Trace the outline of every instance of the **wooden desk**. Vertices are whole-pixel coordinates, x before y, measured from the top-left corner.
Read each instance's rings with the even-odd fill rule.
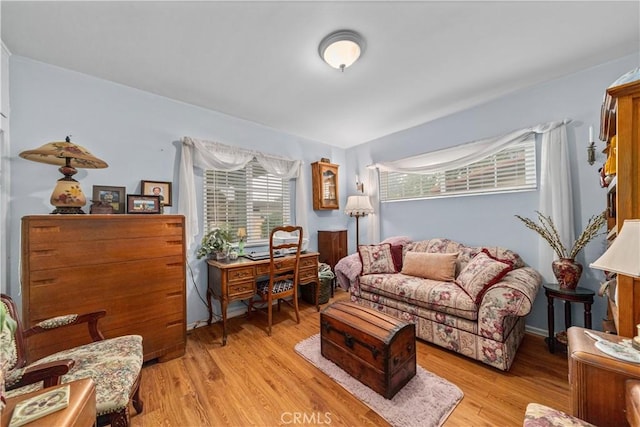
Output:
[[[270,262],[269,258],[262,260],[254,261],[241,257],[236,260],[208,260],[208,285],[207,289],[208,321],[209,326],[212,320],[212,297],[220,302],[223,321],[223,338],[222,346],[226,345],[226,338],[227,308],[230,301],[251,299],[256,293],[256,287],[257,279],[269,276]],[[317,310],[319,311],[319,299],[320,283],[318,277],[318,260],[319,254],[315,252],[308,252],[300,255],[299,276],[299,285],[315,283],[316,293],[315,301]]]
[[[52,426],[61,427],[90,427],[96,425],[96,410],[95,387],[93,380],[88,378],[67,383],[70,385],[70,398],[68,407],[45,416],[27,424],[28,427],[48,427]],[[2,412],[1,427],[8,427],[13,411],[16,404],[26,399],[53,389],[53,387],[36,391],[7,399],[7,404],[5,408]]]
[[[572,415],[593,424],[600,426],[624,426],[628,425],[625,408],[625,391],[626,381],[630,379],[640,380],[640,364],[626,362],[607,355],[596,348],[594,340],[584,334],[584,328],[574,326],[568,329],[569,378],[571,398]],[[620,342],[625,338],[613,335],[591,330],[595,334],[613,342]]]

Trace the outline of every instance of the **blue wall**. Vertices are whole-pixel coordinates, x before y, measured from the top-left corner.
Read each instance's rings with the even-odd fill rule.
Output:
[[[355,193],[355,175],[364,176],[368,165],[374,162],[397,159],[503,133],[543,122],[568,118],[573,120],[568,129],[571,150],[577,234],[581,231],[589,217],[605,208],[605,191],[599,187],[597,169],[604,162],[603,143],[599,144],[597,162],[592,167],[585,162],[589,125],[598,130],[600,108],[605,88],[620,75],[637,66],[639,58],[631,56],[500,98],[492,102],[345,150],[283,133],[246,121],[14,55],[10,59],[11,133],[11,195],[9,221],[11,266],[7,291],[19,301],[19,232],[21,216],[47,213],[52,209],[48,202],[54,181],[60,177],[55,167],[23,160],[17,153],[72,134],[73,140],[109,163],[109,168],[100,170],[80,170],[76,176],[89,196],[93,185],[126,186],[128,193],[138,192],[141,179],[174,182],[174,207],[167,209],[167,213],[176,213],[178,168],[180,157],[179,139],[186,135],[305,160],[308,186],[311,182],[309,164],[325,156],[340,165],[340,202],[343,207],[347,196]],[[383,204],[381,237],[408,235],[415,238],[448,237],[470,245],[499,245],[515,250],[533,267],[537,266],[538,235],[525,228],[513,215],[531,216],[537,207],[538,191],[518,193],[451,198]],[[348,227],[352,251],[355,246],[355,222],[339,211],[315,211],[309,206],[310,249],[317,248],[316,230]],[[195,285],[188,274],[187,286],[188,324],[206,318],[206,308],[197,295],[194,285],[202,295],[207,287],[204,263],[191,256],[189,262],[195,274]],[[527,323],[532,328],[546,329],[546,303],[539,294]],[[578,258],[586,265],[604,250],[603,238],[589,244]],[[580,286],[597,290],[602,275],[586,267]],[[606,309],[603,299],[596,297],[593,326],[598,330]],[[361,221],[361,243],[366,243],[367,221]],[[580,324],[581,310],[574,310],[575,321]],[[197,176],[196,187],[202,186],[201,177]],[[559,311],[556,319],[564,318]]]
[[[601,153],[605,143],[597,141],[597,156],[595,165],[589,165],[586,160],[589,126],[593,126],[595,135],[599,132],[600,108],[606,88],[621,75],[638,66],[638,56],[633,55],[502,97],[492,102],[348,149],[346,171],[349,177],[372,163],[397,159],[502,134],[514,130],[554,120],[571,119],[567,131],[570,148],[573,191],[575,211],[576,237],[583,230],[589,218],[605,209],[607,190],[600,188],[598,170],[605,160],[605,155]],[[517,251],[530,266],[538,268],[538,244],[541,240],[536,233],[526,228],[514,215],[535,217],[534,210],[538,209],[538,190],[529,192],[385,203],[381,206],[381,238],[397,235],[407,235],[417,239],[446,237],[471,245],[498,245]],[[585,267],[580,286],[598,291],[601,272],[589,269],[588,265],[604,251],[604,235],[595,239],[579,254],[578,259]],[[527,325],[547,331],[546,300],[542,289],[535,302],[533,312],[527,320]],[[593,327],[601,330],[601,319],[606,315],[606,302],[596,295],[593,311]],[[572,311],[576,324],[582,325],[582,309],[578,306]],[[557,330],[564,328],[560,321],[564,316],[560,310],[560,303],[556,303]],[[362,221],[360,233],[362,241],[367,232],[367,221]],[[541,146],[538,138],[537,148],[538,154]]]
[[[188,136],[215,141],[305,161],[306,181],[311,187],[311,163],[325,156],[338,164],[345,164],[344,150],[324,144],[290,135],[253,123],[85,75],[13,55],[10,59],[11,141],[10,154],[11,180],[9,218],[11,264],[7,290],[20,304],[19,290],[20,219],[26,215],[47,214],[53,209],[49,204],[50,193],[60,174],[54,166],[24,160],[17,155],[24,150],[36,148],[49,141],[60,140],[71,133],[72,139],[109,164],[107,169],[80,169],[76,177],[90,200],[93,185],[125,186],[129,194],[140,193],[140,180],[173,181],[174,206],[166,209],[166,213],[177,213],[178,173],[180,158],[180,137]],[[313,212],[309,196],[309,208],[310,248],[317,248],[316,230],[337,227],[345,228],[348,217],[341,211]],[[188,273],[187,289],[188,323],[207,318],[206,307],[199,298]],[[195,259],[192,248],[189,261],[195,275],[195,284],[203,296],[206,289],[206,270],[204,261]],[[196,173],[196,188],[202,188],[202,175]],[[345,191],[341,188],[341,206],[346,202]],[[198,201],[198,213],[202,215],[202,200]]]

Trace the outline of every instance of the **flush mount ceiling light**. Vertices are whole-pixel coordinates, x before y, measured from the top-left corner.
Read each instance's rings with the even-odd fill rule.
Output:
[[[319,53],[321,58],[332,67],[342,71],[353,64],[362,54],[365,48],[365,42],[361,35],[354,31],[348,30],[341,30],[332,33],[325,37],[321,42],[319,46]]]

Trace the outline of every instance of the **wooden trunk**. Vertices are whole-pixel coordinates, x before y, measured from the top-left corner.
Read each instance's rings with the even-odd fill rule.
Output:
[[[340,301],[332,304],[321,312],[321,352],[324,357],[332,361],[355,378],[389,400],[416,374],[415,326],[371,309],[352,303]]]

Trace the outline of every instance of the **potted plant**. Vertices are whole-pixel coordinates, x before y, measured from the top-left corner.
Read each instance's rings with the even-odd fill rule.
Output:
[[[527,218],[515,215],[519,219],[529,228],[535,231],[546,240],[559,258],[552,262],[552,269],[561,288],[576,289],[583,268],[581,264],[575,261],[576,256],[586,245],[590,241],[599,234],[598,232],[605,223],[606,219],[605,212],[591,217],[588,222],[586,227],[575,241],[569,251],[561,241],[559,234],[550,216],[546,216],[540,212],[536,211],[539,223]]]
[[[223,259],[226,257],[226,253],[229,247],[230,235],[229,231],[226,229],[217,227],[206,233],[203,237],[199,248],[196,253],[198,259],[205,257],[209,257],[215,254],[216,259]]]

